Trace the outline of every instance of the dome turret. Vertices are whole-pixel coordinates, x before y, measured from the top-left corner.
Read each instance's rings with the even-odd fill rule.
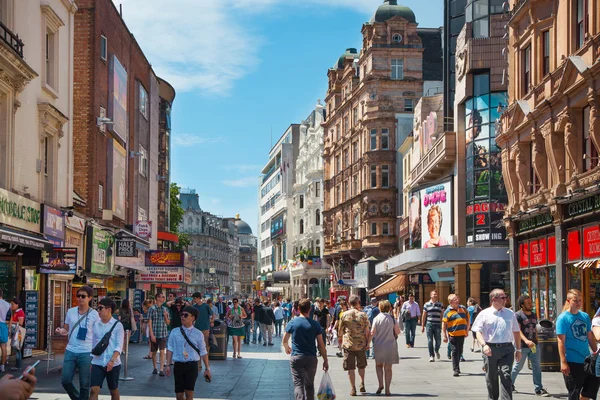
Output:
[[[347,48],[345,52],[341,55],[336,63],[333,68],[336,69],[340,69],[344,68],[344,64],[345,60],[347,57],[351,57],[355,59],[359,58],[358,52],[356,48]]]
[[[250,226],[247,223],[240,219],[239,214],[237,214],[236,217],[235,223],[238,229],[238,234],[247,234],[252,235],[252,230]]]
[[[396,16],[400,16],[407,20],[408,22],[412,23],[416,23],[416,18],[414,12],[408,7],[402,5],[398,5],[397,0],[385,0],[383,4],[379,7],[373,16],[370,21],[371,24],[375,22],[384,22]]]

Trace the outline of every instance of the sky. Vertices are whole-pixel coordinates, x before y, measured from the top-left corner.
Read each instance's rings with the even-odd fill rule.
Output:
[[[117,6],[122,5],[124,20],[139,43],[156,74],[175,86],[176,94],[172,109],[172,131],[171,180],[183,188],[195,189],[202,209],[225,218],[239,215],[257,234],[258,214],[258,186],[261,169],[268,161],[268,152],[291,123],[299,123],[309,115],[319,99],[324,100],[327,88],[327,71],[348,47],[360,49],[362,42],[361,28],[384,0],[112,0]],[[407,5],[414,11],[419,27],[436,28],[443,25],[443,0],[400,0],[399,4]]]

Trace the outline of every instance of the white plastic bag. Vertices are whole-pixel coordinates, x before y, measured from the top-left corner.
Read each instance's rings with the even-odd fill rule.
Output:
[[[337,345],[339,344],[338,339],[339,341],[337,331],[336,329],[333,329],[333,332],[332,345]]]
[[[336,399],[336,394],[330,377],[327,371],[325,371],[321,380],[317,394],[317,400],[332,400]]]

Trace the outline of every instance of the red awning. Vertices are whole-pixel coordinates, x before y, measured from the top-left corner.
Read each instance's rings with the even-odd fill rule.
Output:
[[[157,237],[159,240],[163,240],[172,242],[177,243],[179,242],[178,236],[176,234],[168,232],[160,231],[158,231]]]

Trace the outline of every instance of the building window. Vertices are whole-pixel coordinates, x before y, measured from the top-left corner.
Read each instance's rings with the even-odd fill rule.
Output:
[[[358,142],[354,142],[352,146],[352,150],[353,154],[352,162],[354,162],[354,163],[358,161]]]
[[[407,112],[413,112],[413,99],[404,99],[404,111]]]
[[[340,123],[336,124],[336,140],[339,140],[340,138],[340,124],[338,124]]]
[[[45,84],[53,89],[57,89],[56,80],[56,64],[57,60],[56,53],[56,46],[58,43],[55,33],[49,30],[46,32],[45,45]]]
[[[360,226],[359,214],[358,212],[354,214],[353,223],[354,238],[356,239],[360,239],[359,224]]]
[[[353,178],[352,191],[352,195],[355,196],[358,194],[358,175],[354,175]]]
[[[381,181],[382,179],[381,186],[383,188],[388,188],[389,186],[389,167],[388,165],[384,165],[382,166],[381,177]]]
[[[396,80],[402,80],[404,77],[403,64],[403,60],[401,59],[392,59],[391,62],[391,79]]]
[[[594,168],[598,165],[598,152],[595,146],[591,140],[590,134],[589,117],[590,111],[590,107],[588,106],[583,109],[583,126],[584,166],[585,172]]]
[[[376,188],[377,186],[377,167],[374,165],[372,165],[371,168],[371,188]]]
[[[385,222],[387,223],[382,223],[382,235],[389,235],[389,223]]]
[[[341,237],[342,225],[341,219],[338,219],[336,226],[336,241],[339,243],[341,241]]]
[[[315,182],[315,197],[320,197],[320,182]]]
[[[139,87],[139,106],[140,112],[144,117],[147,121],[148,119],[148,96],[147,92],[140,82]]]
[[[576,33],[576,48],[578,49],[582,47],[584,43],[586,30],[588,9],[588,0],[577,0],[577,5],[576,16],[577,20]]]
[[[343,134],[346,135],[348,133],[349,127],[349,119],[347,114],[345,117],[344,115],[343,126],[343,130],[344,130]]]
[[[530,194],[534,194],[538,192],[540,188],[540,182],[536,173],[533,167],[531,167],[530,170],[530,178],[531,185],[529,188],[529,192]],[[530,142],[530,160],[534,160],[533,153],[533,142]]]
[[[375,223],[371,223],[371,235],[377,235],[377,224]]]
[[[344,150],[344,168],[347,168],[350,164],[349,156],[349,152],[348,150]]]
[[[139,147],[140,156],[139,161],[139,173],[146,178],[148,177],[148,157],[146,149],[141,145]]]
[[[389,129],[385,128],[383,128],[381,132],[381,149],[384,150],[388,150],[389,148]]]
[[[372,151],[377,149],[377,131],[376,129],[372,129],[370,135],[370,150],[372,150]]]
[[[548,30],[542,33],[542,75],[544,76],[550,73],[550,31]]]
[[[318,208],[315,212],[315,224],[316,226],[320,226],[321,222],[321,218],[320,211]]]
[[[341,163],[340,156],[336,156],[335,158],[336,162],[336,174],[340,172],[341,170]]]
[[[107,38],[103,35],[101,35],[100,40],[100,58],[105,61],[107,60]]]
[[[99,210],[103,210],[103,205],[104,207],[103,200],[104,196],[103,195],[104,188],[102,184],[99,184],[98,201],[98,208]]]
[[[489,37],[489,16],[490,12],[488,0],[469,0],[465,12],[466,22],[472,22],[472,32],[473,38],[482,38]],[[491,3],[498,2],[492,0]],[[499,11],[494,9],[495,13]]]
[[[353,110],[353,126],[356,126],[358,123],[358,106],[355,106]]]
[[[336,188],[336,205],[342,204],[341,203],[341,192],[340,185],[337,185]]]
[[[349,191],[349,183],[347,179],[345,182],[344,180],[344,201],[345,201],[349,200],[350,196]]]
[[[531,83],[531,47],[527,46],[523,51],[523,94],[528,94]]]
[[[304,233],[304,222],[302,218],[300,221],[300,229],[299,233],[302,234]]]

